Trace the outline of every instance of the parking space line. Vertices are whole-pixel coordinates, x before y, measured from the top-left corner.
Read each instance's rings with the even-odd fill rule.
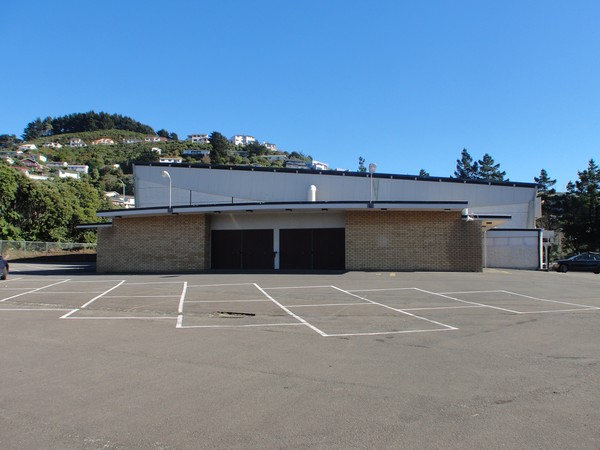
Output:
[[[589,305],[583,305],[569,302],[553,300],[538,298],[530,296],[509,291],[504,290],[498,292],[501,292],[522,297],[531,299],[543,302],[547,302],[575,306],[579,306],[583,308],[590,309],[600,309],[600,307],[597,307]]]
[[[415,288],[416,290],[433,295],[438,296],[456,301],[467,304],[481,306],[512,313],[515,314],[522,314],[518,311],[508,309],[481,303],[474,302],[463,300],[456,298],[452,297],[448,295],[437,293],[418,288]],[[496,292],[498,291],[493,291]]]
[[[290,315],[303,324],[307,326],[322,336],[326,336],[328,335],[318,328],[314,326],[301,317],[295,314],[268,294],[265,290],[261,288],[258,284],[254,283],[254,285],[258,289],[268,298],[278,306],[285,311]]]
[[[415,318],[420,319],[432,323],[436,324],[451,330],[457,330],[459,328],[436,321],[419,316],[401,309],[391,307],[382,303],[376,302],[344,290],[335,286],[330,286],[333,288],[342,292],[344,292],[350,295],[366,301],[383,307],[392,310],[411,316]]]
[[[65,319],[70,318],[69,316],[80,310],[85,308],[96,300],[102,297],[107,293],[110,292],[123,284],[127,280],[121,280],[118,284],[109,289],[93,298],[79,308],[74,309],[70,312],[60,317],[61,319]]]
[[[369,303],[362,302],[360,303],[343,303],[321,304],[312,304],[304,305],[306,304],[294,305],[287,305],[288,308],[294,308],[313,307],[317,307],[338,306],[354,306],[359,305],[363,306],[365,305],[369,305]]]
[[[587,308],[566,309],[562,310],[555,310],[533,311],[527,311],[519,312],[519,314],[527,314],[546,313],[552,313],[567,312],[588,311],[596,311],[600,310],[600,308],[596,307],[589,307]]]
[[[178,313],[176,325],[176,328],[182,328],[183,326],[183,308],[188,285],[186,280],[183,285],[182,293],[180,295],[180,299],[178,309]]]
[[[32,293],[34,293],[47,288],[66,282],[70,281],[69,279],[65,279],[58,282],[54,283],[26,292],[20,293],[4,299],[0,300],[0,303],[25,295]]]
[[[299,289],[320,288],[328,288],[331,286],[327,285],[315,285],[313,286],[299,286],[279,287],[272,287],[264,288],[264,290],[275,290],[294,289]]]
[[[368,332],[350,333],[346,333],[328,334],[327,337],[334,337],[357,336],[371,336],[382,335],[397,334],[420,333],[432,332],[447,331],[453,331],[459,328],[441,328],[433,329],[411,330],[396,331],[384,332]]]
[[[258,302],[268,302],[271,300],[267,299],[250,299],[246,300],[187,300],[186,303],[237,303]]]
[[[295,323],[277,323],[255,324],[233,325],[187,325],[180,327],[185,329],[190,328],[240,328],[259,327],[263,327],[263,326],[267,327],[290,326],[304,326],[304,323],[297,322]]]

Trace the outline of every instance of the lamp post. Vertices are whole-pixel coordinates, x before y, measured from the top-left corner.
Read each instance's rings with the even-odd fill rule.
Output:
[[[172,211],[172,182],[171,177],[168,171],[164,170],[161,172],[161,176],[165,178],[168,178],[169,182],[169,197],[168,212],[171,213]]]
[[[125,191],[126,187],[124,182],[123,180],[119,180],[121,183],[123,187],[122,200],[123,198],[123,206],[126,207]]]
[[[370,163],[368,167],[368,169],[370,176],[370,198],[369,207],[372,208],[373,206],[373,174],[376,170],[377,167],[375,163]]]

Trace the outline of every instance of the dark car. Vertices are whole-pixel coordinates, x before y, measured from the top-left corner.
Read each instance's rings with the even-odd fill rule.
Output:
[[[0,258],[0,280],[5,280],[8,278],[9,270],[9,264],[1,255]]]
[[[570,270],[577,271],[590,271],[600,275],[600,253],[591,252],[587,252],[564,259],[558,260],[553,263],[551,269],[560,272],[565,273]]]

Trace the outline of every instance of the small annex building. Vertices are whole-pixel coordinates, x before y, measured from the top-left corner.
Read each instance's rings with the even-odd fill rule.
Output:
[[[136,207],[128,210],[99,211],[98,216],[113,220],[98,227],[97,272],[189,272],[213,269],[240,270],[352,270],[412,271],[480,271],[485,267],[507,267],[536,269],[541,267],[542,231],[535,228],[535,222],[541,210],[534,183],[498,182],[372,173],[253,167],[147,163],[134,166]]]

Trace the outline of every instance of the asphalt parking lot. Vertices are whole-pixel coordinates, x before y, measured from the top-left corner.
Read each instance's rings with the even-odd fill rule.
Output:
[[[0,447],[4,449],[52,449],[349,448],[474,449],[489,448],[600,449],[600,276],[589,273],[554,273],[492,269],[479,273],[423,273],[353,272],[337,274],[206,274],[96,275],[76,266],[62,267],[13,263],[9,279],[0,283]]]

